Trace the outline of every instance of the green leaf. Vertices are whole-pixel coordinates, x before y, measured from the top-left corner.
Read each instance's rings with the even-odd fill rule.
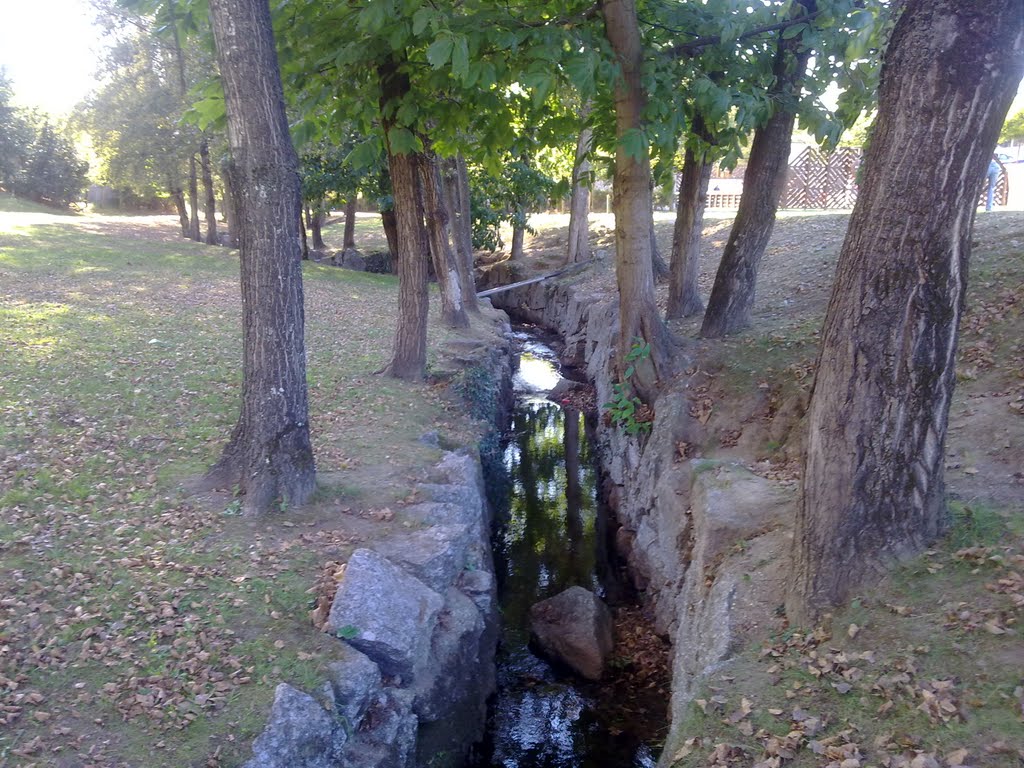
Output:
[[[402,127],[392,127],[388,132],[389,145],[392,152],[396,154],[406,154],[422,150],[422,145],[420,141],[409,129]]]
[[[804,22],[787,28],[782,33],[782,39],[792,39],[802,34],[808,27]]]
[[[435,10],[430,7],[424,7],[419,9],[414,13],[412,23],[412,32],[414,36],[418,36],[422,34],[433,19],[437,15]]]
[[[619,143],[623,150],[628,156],[633,158],[638,161],[643,160],[648,151],[648,141],[644,132],[640,129],[633,128],[626,131],[622,136]]]
[[[468,77],[469,69],[469,58],[468,43],[465,36],[460,35],[456,38],[451,57],[452,63],[452,73],[457,79],[465,81]]]
[[[445,32],[434,41],[427,49],[426,56],[428,63],[435,69],[439,69],[446,65],[451,57],[454,41],[450,33]]]

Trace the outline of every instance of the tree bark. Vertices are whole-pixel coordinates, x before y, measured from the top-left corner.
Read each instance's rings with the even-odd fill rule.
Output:
[[[388,137],[393,123],[389,117],[383,117],[383,125],[393,192],[398,257],[397,266],[399,281],[399,312],[392,358],[385,371],[388,375],[404,380],[421,380],[426,374],[426,339],[428,315],[428,297],[427,274],[428,249],[418,177],[418,155],[414,153],[399,154],[392,151]],[[389,115],[387,105],[403,98],[410,88],[408,75],[401,71],[397,61],[389,60],[379,67],[382,115]]]
[[[355,194],[351,194],[346,203],[344,212],[345,218],[342,250],[356,250],[355,237],[355,228],[356,218],[357,198]]]
[[[865,161],[862,185],[843,246],[824,327],[817,376],[809,408],[802,505],[797,517],[793,571],[787,608],[794,622],[806,623],[824,609],[843,603],[886,565],[924,549],[946,526],[943,461],[959,322],[963,311],[973,220],[980,186],[1002,123],[1024,71],[1024,19],[1019,0],[910,0],[895,27],[883,67],[878,116]]]
[[[584,127],[580,132],[576,145],[571,194],[567,257],[567,264],[578,263],[590,259],[589,236],[590,178],[591,163],[588,158],[593,138],[593,133],[591,127]],[[590,108],[588,103],[581,111],[581,121],[585,122],[589,116]]]
[[[222,167],[221,177],[223,182],[224,190],[223,208],[228,232],[228,240],[227,245],[232,248],[238,248],[239,217],[236,202],[237,196],[233,187],[234,182],[229,172],[230,168]],[[304,236],[304,228],[302,231]]]
[[[451,328],[469,328],[469,320],[462,300],[462,282],[459,275],[458,262],[452,251],[450,243],[450,215],[445,204],[438,158],[432,153],[420,155],[418,164],[427,233],[441,300],[441,313],[444,324]]]
[[[811,51],[801,48],[800,36],[787,40],[780,37],[774,64],[775,85],[770,93],[777,106],[767,122],[755,130],[748,167],[744,175],[743,195],[718,269],[701,329],[701,336],[715,338],[735,333],[750,325],[759,265],[773,230],[779,200],[784,189],[800,87]],[[809,14],[816,10],[816,0],[800,0],[793,6],[794,13]]]
[[[169,187],[169,193],[174,205],[179,218],[179,222],[181,229],[182,237],[188,237],[189,229],[189,220],[187,208],[185,202],[183,190],[174,184]]]
[[[321,251],[327,248],[322,236],[322,228],[325,215],[323,201],[318,201],[312,212],[310,220],[313,249]]]
[[[524,226],[513,224],[513,230],[510,254],[510,260],[515,261],[522,259],[524,250],[525,228]]]
[[[707,192],[713,165],[707,158],[705,150],[696,153],[688,147],[685,151],[679,188],[670,265],[670,278],[666,317],[672,319],[694,316],[704,311],[704,305],[699,292],[698,283],[700,264],[700,247],[703,230],[703,220],[707,202]]]
[[[650,159],[646,148],[638,158],[627,154],[621,141],[628,131],[642,129],[642,114],[647,96],[642,84],[643,51],[634,0],[602,0],[601,6],[605,24],[605,33],[621,66],[621,73],[614,86],[617,142],[613,184],[616,250],[616,273],[619,292],[620,333],[618,347],[618,360],[621,367],[636,338],[640,338],[650,344],[650,357],[639,364],[631,381],[643,399],[650,402],[654,399],[658,380],[664,380],[672,374],[671,338],[658,312],[655,300],[651,245],[653,213]]]
[[[382,226],[384,230],[386,239],[393,264],[397,265],[398,259],[398,245],[397,222],[397,217],[393,208],[387,210],[381,211]]]
[[[207,139],[204,135],[200,144],[200,166],[205,196],[204,213],[206,224],[206,234],[205,243],[211,245],[218,245],[215,193],[211,162],[210,163],[209,147]]]
[[[222,485],[237,485],[244,495],[244,512],[258,515],[271,509],[277,500],[289,506],[307,503],[315,488],[314,457],[310,441],[305,357],[303,290],[299,248],[301,198],[297,157],[290,138],[267,0],[210,0],[210,15],[218,61],[224,87],[232,177],[239,218],[243,335],[243,385],[241,415],[230,441],[209,477]]]
[[[460,262],[460,273],[465,308],[471,312],[479,312],[479,304],[476,294],[474,255],[472,237],[472,224],[468,175],[468,171],[464,157],[459,155],[449,161],[445,176],[447,193],[452,220],[452,234],[456,249],[456,255]]]

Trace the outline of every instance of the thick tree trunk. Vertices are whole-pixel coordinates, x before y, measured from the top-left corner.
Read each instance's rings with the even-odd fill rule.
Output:
[[[449,232],[450,216],[445,204],[438,158],[431,153],[419,156],[419,167],[424,213],[431,253],[440,294],[442,321],[450,328],[469,328],[469,319],[463,304],[462,287],[457,260],[451,249]]]
[[[578,263],[590,259],[589,236],[590,178],[591,165],[588,158],[593,138],[592,128],[584,127],[580,132],[576,145],[571,194],[567,257],[567,263]],[[581,110],[581,120],[586,121],[589,115],[589,104]]]
[[[313,210],[310,220],[313,249],[320,251],[327,249],[322,236],[322,228],[325,215],[323,201],[319,201]]]
[[[510,260],[516,261],[522,259],[524,251],[525,227],[518,225],[513,225],[513,230],[510,256]]]
[[[381,211],[382,227],[384,230],[391,258],[397,269],[398,255],[398,232],[397,217],[393,208],[387,210]]]
[[[651,245],[653,218],[650,159],[646,150],[639,159],[626,153],[621,140],[628,132],[642,128],[642,114],[647,97],[642,84],[643,51],[634,0],[601,0],[607,38],[621,66],[621,75],[616,81],[614,91],[617,142],[613,187],[616,230],[616,272],[619,291],[620,332],[617,358],[621,367],[635,339],[640,338],[650,344],[650,357],[638,365],[632,380],[641,396],[649,402],[654,398],[658,380],[664,380],[672,374],[671,338],[658,312],[655,300]]]
[[[479,304],[476,293],[474,256],[472,238],[472,222],[470,206],[468,172],[464,157],[460,155],[449,161],[445,176],[447,196],[452,217],[452,234],[456,249],[456,255],[460,262],[460,275],[465,307],[469,312],[479,312]]]
[[[787,605],[792,620],[800,624],[853,595],[869,578],[892,562],[924,549],[946,526],[943,461],[959,322],[963,311],[973,219],[980,185],[1005,116],[1024,71],[1024,19],[1019,0],[909,0],[893,32],[882,74],[878,117],[865,161],[862,185],[841,252],[824,328],[817,375],[809,410],[802,506],[797,519],[793,573]]]
[[[265,513],[279,500],[286,505],[301,505],[308,501],[315,488],[315,467],[309,432],[304,335],[303,288],[299,249],[300,189],[297,158],[289,133],[267,0],[210,0],[210,14],[218,62],[224,88],[233,181],[240,223],[243,342],[243,388],[241,416],[223,456],[209,475],[221,485],[238,485],[244,496],[244,510],[249,514]]]
[[[428,315],[428,297],[427,274],[428,249],[418,177],[418,155],[413,153],[399,154],[392,151],[386,137],[393,124],[385,117],[383,124],[388,153],[390,174],[393,191],[398,256],[397,269],[399,280],[399,312],[392,358],[385,370],[388,375],[402,379],[421,380],[426,374],[426,339]],[[409,77],[399,70],[398,62],[390,60],[379,67],[382,115],[389,114],[388,104],[394,104],[409,92]]]
[[[699,293],[698,282],[700,263],[700,248],[708,188],[713,164],[707,161],[705,152],[695,153],[692,149],[686,148],[679,189],[670,266],[670,279],[666,315],[669,320],[697,315],[704,311],[704,305]]]
[[[210,163],[209,146],[205,135],[200,143],[200,166],[205,197],[204,214],[206,225],[206,232],[205,243],[211,245],[218,245],[215,192],[211,162]]]
[[[202,242],[199,207],[198,180],[197,166],[195,154],[190,154],[189,159],[188,198],[190,212],[189,225],[189,238],[197,242]]]
[[[356,250],[355,237],[355,233],[357,198],[355,194],[351,194],[345,205],[344,216],[345,214],[343,241],[342,250]]]
[[[784,189],[795,118],[796,102],[811,50],[801,49],[800,36],[787,40],[780,38],[774,65],[775,84],[771,96],[777,103],[776,110],[766,123],[755,130],[748,166],[744,176],[743,195],[716,276],[701,330],[702,337],[715,338],[738,332],[750,324],[759,265],[773,230],[779,200]],[[794,7],[794,13],[813,13],[816,0],[800,0]]]

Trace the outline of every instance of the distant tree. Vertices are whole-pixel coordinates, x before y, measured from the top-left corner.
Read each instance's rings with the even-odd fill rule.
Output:
[[[24,163],[26,154],[33,138],[34,132],[31,124],[25,117],[12,103],[13,92],[9,81],[3,69],[0,69],[0,186],[9,189],[17,173]]]
[[[1002,143],[1024,141],[1024,109],[1006,119],[999,136],[999,142]]]
[[[908,0],[891,38],[882,73],[878,116],[864,164],[863,182],[839,258],[807,420],[808,440],[794,547],[794,568],[787,607],[791,620],[803,623],[854,595],[864,582],[893,562],[924,549],[948,525],[943,473],[948,414],[955,383],[954,369],[960,320],[964,309],[973,222],[980,188],[1001,126],[1024,72],[1024,20],[1020,0]]]
[[[269,511],[276,501],[301,505],[310,499],[315,487],[315,466],[309,431],[301,257],[299,238],[301,198],[297,156],[289,133],[271,21],[267,0],[211,0],[209,5],[216,50],[223,82],[231,159],[230,173],[239,223],[243,328],[243,386],[241,416],[221,459],[209,476],[220,485],[237,485],[245,495],[244,508],[251,515]]]
[[[89,164],[79,157],[71,140],[57,131],[48,120],[44,120],[36,129],[34,138],[26,150],[21,167],[15,174],[11,188],[15,195],[56,207],[64,207],[80,199],[88,183],[87,174]]]

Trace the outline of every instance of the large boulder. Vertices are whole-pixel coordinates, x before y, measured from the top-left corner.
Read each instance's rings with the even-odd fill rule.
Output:
[[[442,593],[453,583],[468,563],[470,547],[473,542],[470,528],[465,525],[436,525],[403,535],[388,538],[374,545],[374,549],[394,563],[403,567],[435,591]]]
[[[359,549],[351,556],[337,590],[326,626],[327,631],[337,634],[376,663],[384,675],[400,678],[407,683],[428,663],[433,628],[445,601],[440,595],[378,553],[367,549]]]
[[[334,768],[338,765],[347,741],[347,733],[337,720],[309,695],[286,684],[279,684],[276,690],[270,717],[264,732],[253,742],[254,756],[242,768]]]
[[[606,605],[593,593],[579,586],[574,586],[551,598],[540,602],[530,608],[530,627],[531,633],[541,651],[546,655],[564,664],[583,677],[590,680],[598,680],[602,677],[606,660],[613,648],[612,621],[610,612]]]
[[[412,768],[416,762],[416,749],[418,720],[411,706],[413,694],[407,690],[386,687],[376,697],[367,711],[363,725],[346,746],[341,766],[356,768]]]

